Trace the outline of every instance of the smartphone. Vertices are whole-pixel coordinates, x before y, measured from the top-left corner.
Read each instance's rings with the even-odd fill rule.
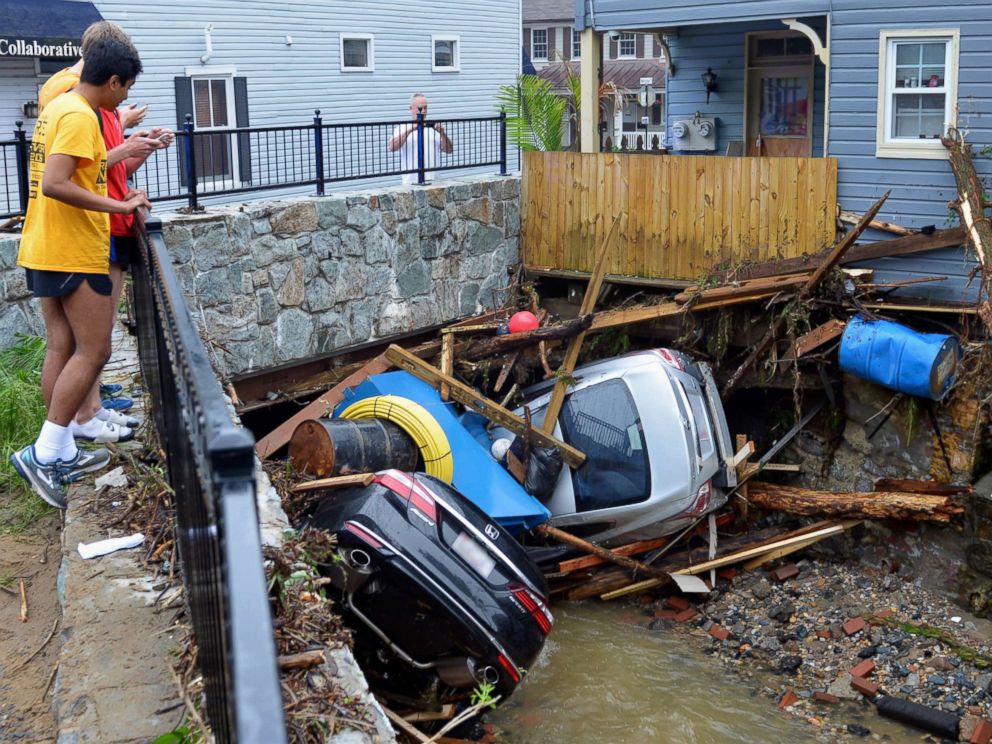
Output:
[[[174,133],[170,131],[165,131],[156,136],[154,139],[159,140],[163,140],[168,139],[174,137]]]

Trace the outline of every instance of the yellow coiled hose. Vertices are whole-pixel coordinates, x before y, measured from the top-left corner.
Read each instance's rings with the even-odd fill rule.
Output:
[[[408,399],[393,395],[385,395],[366,398],[351,405],[341,413],[340,418],[352,420],[374,418],[387,420],[397,425],[414,440],[420,451],[428,474],[451,484],[453,479],[453,460],[450,446],[444,431],[433,416],[421,405]]]

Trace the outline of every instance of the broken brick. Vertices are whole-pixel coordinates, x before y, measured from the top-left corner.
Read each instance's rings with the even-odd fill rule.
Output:
[[[770,572],[770,575],[775,581],[782,582],[795,577],[799,575],[799,570],[795,563],[791,563],[776,568]]]
[[[669,596],[665,602],[665,606],[677,611],[683,611],[690,608],[690,603],[684,598],[680,596]]]
[[[840,698],[826,692],[817,691],[813,693],[813,699],[817,701],[835,705],[840,703]]]
[[[675,621],[679,623],[683,623],[688,621],[697,616],[697,613],[695,609],[690,607],[677,613],[674,618]]]
[[[878,694],[879,685],[872,681],[859,677],[852,677],[851,682],[851,686],[856,690],[867,697],[873,697]]]
[[[644,594],[640,595],[639,600],[640,604],[645,605],[653,603],[655,600],[655,596],[649,593]]]
[[[722,641],[727,640],[731,633],[725,628],[715,623],[709,630],[709,634],[717,640]]]
[[[856,633],[865,629],[866,623],[863,617],[858,617],[849,620],[842,625],[843,631],[849,636],[856,634]]]
[[[865,678],[875,670],[875,662],[871,659],[866,659],[850,670],[851,677],[858,677]]]
[[[970,739],[970,744],[989,744],[990,740],[992,740],[992,723],[987,720],[982,720],[976,728]]]
[[[654,617],[658,619],[674,619],[677,614],[674,610],[668,609],[661,609],[654,612]]]
[[[798,698],[796,694],[789,688],[783,695],[778,704],[778,708],[783,710],[797,702]]]
[[[816,632],[817,637],[825,640],[829,640],[833,637],[830,631],[826,629],[821,629]]]
[[[725,567],[717,570],[717,577],[722,580],[731,581],[737,577],[738,573],[736,569],[731,567]]]
[[[873,618],[880,620],[886,619],[894,615],[894,611],[890,608],[887,608],[873,613]]]

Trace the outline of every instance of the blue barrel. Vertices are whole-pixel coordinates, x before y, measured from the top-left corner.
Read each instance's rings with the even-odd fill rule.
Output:
[[[840,366],[844,371],[896,391],[936,400],[942,399],[954,381],[961,348],[956,339],[950,335],[920,333],[894,322],[881,320],[871,321],[857,315],[849,321],[842,338],[839,355]]]

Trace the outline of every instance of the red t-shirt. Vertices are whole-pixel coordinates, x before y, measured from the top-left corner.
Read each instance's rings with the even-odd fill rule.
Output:
[[[101,108],[99,112],[102,118],[104,143],[108,152],[124,143],[124,135],[117,111],[110,112]],[[127,181],[127,167],[125,161],[121,161],[108,169],[107,180],[108,196],[113,199],[123,201],[129,189]],[[126,237],[133,234],[133,214],[110,214],[111,235],[115,236]]]

